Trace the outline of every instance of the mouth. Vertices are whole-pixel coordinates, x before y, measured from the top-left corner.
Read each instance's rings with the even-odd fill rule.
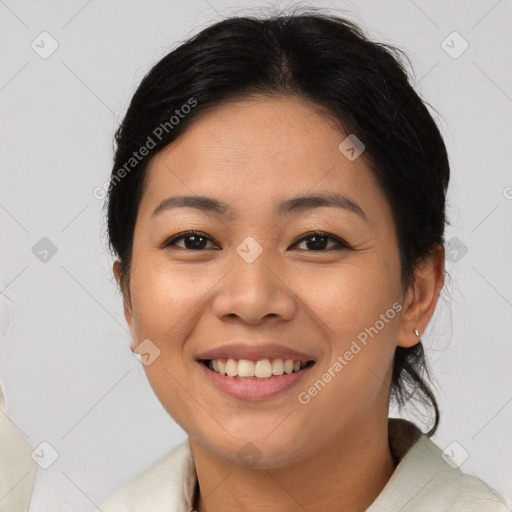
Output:
[[[211,371],[221,376],[237,380],[265,381],[275,379],[284,376],[299,373],[315,364],[314,360],[305,361],[279,358],[254,360],[247,359],[220,358],[216,359],[200,359],[199,362]]]
[[[300,361],[277,359],[266,359],[254,361],[245,359],[238,360],[225,358],[221,359],[205,359],[197,360],[198,365],[208,382],[221,392],[237,399],[248,400],[266,400],[281,394],[291,389],[304,379],[315,364],[314,360]]]

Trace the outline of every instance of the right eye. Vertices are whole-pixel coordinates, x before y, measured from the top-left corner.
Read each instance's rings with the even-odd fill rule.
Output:
[[[188,231],[172,237],[163,244],[164,248],[175,246],[185,249],[192,250],[200,250],[204,249],[208,241],[213,242],[207,235],[201,232],[195,231]],[[184,245],[177,245],[177,242],[183,240],[184,240]]]

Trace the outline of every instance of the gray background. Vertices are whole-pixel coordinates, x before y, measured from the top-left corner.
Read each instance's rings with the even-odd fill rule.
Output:
[[[174,45],[212,22],[262,3],[250,1],[189,0],[185,1],[28,1],[0,0],[0,148],[1,296],[0,367],[8,414],[34,448],[47,441],[59,456],[46,470],[39,467],[31,511],[93,511],[118,485],[154,461],[186,436],[154,397],[139,361],[129,351],[130,338],[123,317],[121,299],[111,274],[111,258],[106,247],[102,202],[93,196],[93,190],[108,179],[112,161],[112,136],[133,92],[146,71]],[[503,0],[455,1],[398,0],[394,1],[320,2],[355,20],[375,38],[405,48],[415,69],[417,89],[440,114],[438,120],[450,153],[452,176],[449,193],[448,270],[450,277],[424,341],[437,381],[443,421],[433,441],[450,452],[463,471],[479,476],[512,502],[512,313],[512,170],[512,76],[510,64],[512,49],[512,2]],[[40,55],[54,44],[45,31],[58,43],[58,49],[44,60]],[[465,42],[452,32],[457,31],[470,46],[459,56]],[[46,236],[58,251],[51,253]]]

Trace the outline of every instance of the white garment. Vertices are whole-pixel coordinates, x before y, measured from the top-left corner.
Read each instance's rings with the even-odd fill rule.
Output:
[[[442,451],[413,424],[405,420],[390,418],[388,424],[390,449],[395,459],[399,462],[392,476],[377,498],[366,511],[371,512],[511,512],[501,497],[493,489],[477,478],[463,473],[460,469],[451,467],[441,456]],[[126,483],[101,506],[102,512],[188,512],[192,510],[197,477],[188,437],[147,469]]]
[[[29,508],[30,501],[36,473],[37,465],[31,457],[32,449],[19,431],[6,415],[4,408],[4,397],[0,387],[0,512],[26,512]]]

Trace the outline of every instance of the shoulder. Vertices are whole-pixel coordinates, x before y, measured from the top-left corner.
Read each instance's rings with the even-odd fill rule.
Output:
[[[15,511],[28,510],[34,486],[38,466],[30,454],[34,451],[30,445],[8,417],[4,407],[4,397],[0,386],[0,510]],[[34,454],[40,456],[39,451]]]
[[[511,512],[505,502],[494,489],[476,477],[463,473],[443,452],[434,442],[424,435],[421,435],[403,457],[388,483],[367,512],[384,512],[400,510],[404,512],[430,512],[434,510],[438,512],[472,512]]]
[[[191,454],[189,440],[188,438],[178,444],[149,467],[129,480],[116,491],[101,507],[102,512],[149,512],[155,510],[182,511],[184,504],[191,502],[193,489],[195,482],[195,471]]]
[[[430,503],[439,506],[438,510],[483,511],[511,512],[501,497],[494,489],[477,477],[462,472],[443,452],[436,444],[427,437],[423,436],[413,456],[416,460],[416,464],[426,463],[430,471],[424,476],[430,476],[430,480],[425,483],[425,504],[428,498]]]

